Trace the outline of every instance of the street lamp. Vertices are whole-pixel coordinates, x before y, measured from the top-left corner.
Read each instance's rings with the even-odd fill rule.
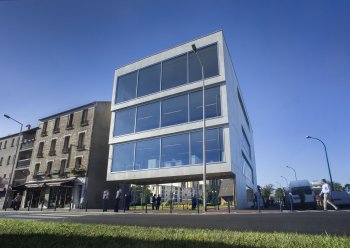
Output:
[[[203,144],[202,148],[203,156],[203,203],[204,211],[206,211],[206,136],[205,132],[206,126],[205,117],[205,91],[204,72],[204,67],[202,63],[198,54],[198,51],[195,44],[192,44],[192,49],[196,56],[201,66],[202,78],[202,96],[203,116],[202,126],[203,138]]]
[[[333,183],[330,167],[328,157],[326,146],[324,142],[318,138],[309,136],[306,136],[307,139],[313,139],[317,140],[323,144],[325,152],[327,163],[329,173],[331,184],[332,191],[334,189],[333,184]]]
[[[12,183],[14,176],[13,176],[15,165],[16,159],[18,155],[20,139],[22,131],[23,125],[22,123],[14,119],[8,115],[4,114],[4,118],[5,117],[8,119],[10,119],[20,124],[20,131],[18,137],[16,149],[15,154],[13,159],[13,163],[10,176],[9,181],[8,189],[6,191],[4,205],[4,210],[6,211],[8,203],[9,194],[9,190],[13,191],[12,190]]]
[[[286,168],[292,169],[294,171],[295,179],[296,181],[297,179],[296,170],[292,167],[287,165]]]
[[[288,186],[288,181],[286,177],[282,176],[280,177],[283,178],[286,182],[287,188]]]

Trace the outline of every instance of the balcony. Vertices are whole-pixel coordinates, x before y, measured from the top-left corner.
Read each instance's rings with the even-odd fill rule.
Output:
[[[29,166],[31,161],[30,157],[29,159],[25,159],[21,160],[18,161],[16,169],[17,168],[25,168]]]
[[[65,154],[69,153],[69,148],[65,147],[67,148],[63,148],[62,150],[62,154]]]
[[[72,130],[74,128],[72,124],[70,124],[66,126],[66,130]]]
[[[21,150],[23,150],[32,149],[34,145],[34,142],[25,142],[27,143],[22,143],[20,149]]]
[[[50,150],[49,152],[49,156],[55,156],[56,155],[56,151],[54,150]]]
[[[85,145],[80,145],[82,146],[77,146],[77,151],[81,151],[85,150]]]
[[[89,125],[89,124],[88,120],[83,120],[82,122],[81,120],[80,126],[83,126],[81,127],[85,126]]]
[[[43,158],[43,152],[38,152],[37,154],[37,158]]]
[[[44,171],[40,171],[38,172],[37,172],[35,176],[44,176],[45,174],[45,172]]]
[[[53,133],[55,134],[60,132],[60,128],[57,127],[53,129]]]
[[[51,169],[51,174],[54,175],[55,175],[59,174],[60,170],[61,169],[53,169],[52,171]]]

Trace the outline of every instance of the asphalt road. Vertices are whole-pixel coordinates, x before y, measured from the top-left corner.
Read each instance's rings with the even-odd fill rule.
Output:
[[[120,225],[124,225],[152,227],[172,227],[195,228],[217,229],[243,231],[274,232],[304,233],[315,234],[350,235],[350,211],[345,210],[343,211],[327,211],[329,212],[317,211],[285,212],[281,213],[277,211],[264,211],[260,214],[255,211],[236,211],[229,213],[216,213],[198,214],[193,212],[187,213],[176,213],[170,214],[166,212],[155,212],[149,211],[147,214],[143,213],[121,212],[117,213],[109,212],[105,213],[97,212],[57,212],[47,211],[39,212],[33,211],[29,212],[23,211],[0,211],[0,219],[16,219],[40,221],[49,221],[71,223],[97,224]]]

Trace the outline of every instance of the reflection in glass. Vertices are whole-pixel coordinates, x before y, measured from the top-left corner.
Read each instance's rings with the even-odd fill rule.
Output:
[[[118,171],[128,171],[133,170],[134,152],[134,143],[127,143],[123,144],[118,144],[113,146],[113,156],[112,167],[111,171],[113,172]]]
[[[144,169],[159,168],[160,145],[160,140],[158,137],[157,139],[153,139],[141,141],[137,142],[136,147],[135,169],[135,170]]]
[[[198,49],[198,54],[201,61],[203,65],[204,69],[205,78],[213,77],[214,76],[219,75],[218,63],[217,44],[215,44],[202,48]],[[202,80],[202,75],[201,66],[198,60],[197,56],[194,52],[190,52],[192,53],[189,53],[189,82],[193,82],[195,81]]]
[[[136,132],[158,128],[160,120],[159,121],[160,115],[160,102],[157,102],[149,104],[140,106],[137,109],[136,130]]]
[[[162,73],[162,90],[163,90],[175,87],[187,83],[187,54],[185,54],[168,60],[163,62]]]
[[[184,133],[186,134],[183,134],[172,136],[162,138],[162,150],[161,167],[168,167],[175,166],[188,165],[189,163],[189,137],[188,133]]]
[[[118,78],[117,84],[116,97],[116,103],[118,103],[132,99],[136,97],[137,74],[137,71],[136,71],[125,75],[124,75]]]
[[[186,95],[176,97],[172,98],[162,101],[162,127],[186,122],[188,121],[188,96]]]
[[[149,67],[141,69],[139,72],[139,76],[137,90],[137,95],[138,97],[150,94],[156,92],[160,91],[160,75],[161,67],[160,63],[159,63]]]
[[[114,136],[122,135],[125,134],[132,133],[134,132],[135,114],[135,108],[129,108],[129,109],[118,111],[115,113],[114,132]]]
[[[224,160],[223,137],[222,128],[216,128],[212,129],[206,129],[206,163],[216,162],[220,162]],[[191,132],[191,164],[198,164],[203,163],[202,141],[203,139],[203,131]]]
[[[221,116],[221,111],[220,90],[220,86],[215,87],[211,88],[205,90],[206,114],[206,118],[210,118],[218,116]],[[203,115],[202,110],[202,91],[195,91],[197,92],[190,93],[190,121],[201,120]]]

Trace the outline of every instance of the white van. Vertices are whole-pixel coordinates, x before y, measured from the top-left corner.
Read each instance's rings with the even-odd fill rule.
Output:
[[[293,202],[293,208],[309,208],[316,209],[317,207],[315,196],[310,183],[308,180],[297,180],[295,181],[291,181],[289,184],[289,195],[291,194]],[[290,204],[292,199],[288,199]]]

